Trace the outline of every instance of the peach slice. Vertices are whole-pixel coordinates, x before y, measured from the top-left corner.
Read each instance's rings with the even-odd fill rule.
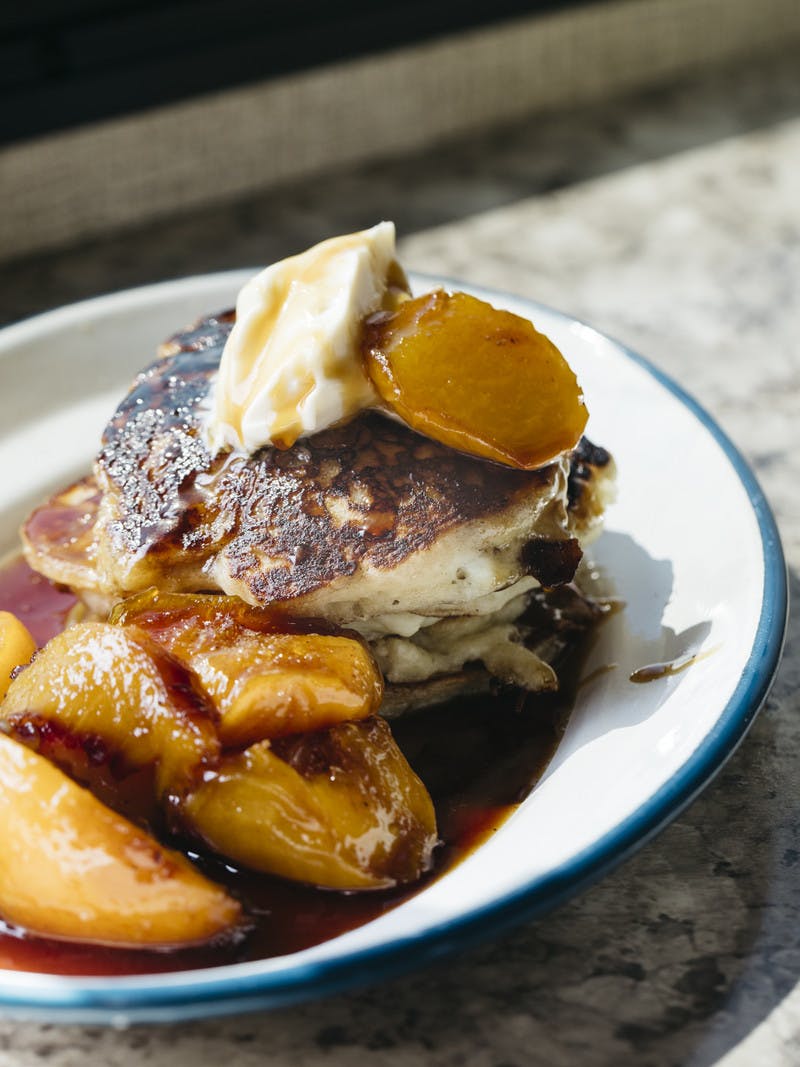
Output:
[[[74,783],[47,760],[0,733],[0,912],[5,920],[39,936],[123,947],[175,947],[203,943],[233,928],[240,919],[240,906],[222,890],[199,874],[183,856],[163,848],[151,836],[103,806],[93,795]]]
[[[205,767],[216,762],[220,746],[216,731],[217,713],[191,671],[140,631],[97,622],[74,625],[51,640],[12,682],[0,710],[6,731],[93,786],[111,771],[119,780],[136,771],[153,769],[155,794],[160,799],[182,787]]]
[[[219,735],[224,747],[240,747],[268,738],[323,729],[342,721],[359,720],[375,714],[382,700],[383,686],[380,673],[363,641],[355,638],[306,632],[276,632],[292,625],[288,621],[233,597],[160,593],[149,591],[120,604],[112,615],[113,621],[142,629],[170,653],[191,666],[220,712]]]
[[[366,325],[362,344],[366,369],[382,400],[412,428],[451,447],[520,469],[532,469],[545,465],[577,445],[589,418],[576,377],[554,344],[525,319],[464,293],[439,290],[404,302],[394,314],[378,316]]]
[[[11,613],[6,611],[0,611],[0,701],[4,698],[10,684],[12,672],[17,668],[29,663],[37,647],[33,637],[23,623]]]
[[[224,758],[216,777],[210,777],[185,798],[180,809],[185,824],[219,852],[254,869],[329,888],[344,890],[381,888],[415,880],[430,866],[432,850],[437,841],[434,809],[428,793],[399,750],[385,721],[376,718],[357,723],[344,723],[317,734],[309,734],[270,746],[266,741],[252,746],[242,753]]]

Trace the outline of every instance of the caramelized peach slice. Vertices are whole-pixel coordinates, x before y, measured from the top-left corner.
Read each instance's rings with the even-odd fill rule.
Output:
[[[344,723],[323,732],[274,743],[262,742],[223,760],[218,775],[200,784],[183,802],[181,812],[186,825],[215,850],[254,869],[338,890],[378,888],[413,881],[429,868],[436,837],[435,815],[429,795],[399,750],[385,721],[376,718],[357,723]]]
[[[139,627],[177,658],[191,665],[220,712],[219,735],[224,747],[239,747],[269,738],[320,730],[339,722],[363,719],[375,713],[381,704],[383,689],[380,673],[364,643],[356,638],[313,633],[276,631],[291,624],[264,611],[248,606],[236,597],[172,594],[149,591],[119,605],[112,617],[115,622]]]
[[[0,912],[5,920],[40,936],[124,947],[174,947],[204,942],[233,927],[240,919],[239,905],[217,886],[205,879],[179,854],[163,849],[153,838],[110,810],[43,758],[0,733]]]
[[[518,468],[531,469],[544,465],[576,446],[585,427],[588,416],[577,380],[558,349],[527,320],[461,292],[450,294],[441,290],[407,301],[392,315],[382,316],[367,325],[363,342],[366,369],[383,401],[414,429],[451,447]]]
[[[428,867],[437,836],[431,797],[404,759],[384,721],[366,717],[380,704],[381,678],[363,642],[343,637],[299,632],[277,633],[275,627],[288,624],[230,598],[165,596],[152,593],[120,606],[110,624],[78,624],[52,640],[14,681],[0,710],[6,731],[85,782],[114,807],[153,819],[159,812],[134,803],[145,774],[145,794],[165,808],[171,823],[189,829],[226,857],[267,872],[336,889],[374,888],[414,880]],[[225,756],[223,748],[248,746],[243,752]],[[132,781],[133,803],[124,794]]]
[[[37,646],[32,636],[22,622],[11,613],[6,611],[0,611],[0,701],[5,695],[11,681],[12,672],[17,668],[30,662]]]
[[[219,751],[215,711],[191,672],[140,631],[99,623],[85,623],[74,626],[52,639],[10,686],[0,712],[6,731],[60,764],[73,775],[91,783],[110,769],[118,778],[152,767],[156,794],[160,798],[182,787],[206,766],[215,762]]]

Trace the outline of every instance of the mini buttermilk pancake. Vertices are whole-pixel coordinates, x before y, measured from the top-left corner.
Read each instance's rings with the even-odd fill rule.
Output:
[[[32,515],[22,532],[27,560],[37,571],[74,589],[91,610],[99,614],[124,597],[152,586],[168,592],[224,592],[256,605],[275,606],[293,616],[317,618],[360,632],[369,642],[390,684],[389,709],[428,703],[453,694],[465,678],[474,686],[476,663],[483,674],[536,691],[557,685],[553,670],[526,641],[525,616],[533,590],[571,583],[586,543],[597,531],[613,481],[613,464],[607,452],[583,440],[574,452],[539,470],[521,471],[452,450],[377,412],[367,412],[285,449],[265,448],[251,456],[235,453],[210,454],[202,430],[211,382],[233,322],[233,312],[205,319],[163,344],[158,362],[140,374],[108,425],[92,476],[59,494]]]

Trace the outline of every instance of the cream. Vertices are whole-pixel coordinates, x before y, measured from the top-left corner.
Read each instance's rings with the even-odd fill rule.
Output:
[[[227,447],[250,454],[265,446],[290,447],[298,438],[314,434],[379,402],[373,386],[363,370],[359,344],[363,319],[376,311],[392,309],[407,291],[406,279],[396,260],[394,224],[383,222],[368,230],[327,240],[302,253],[267,267],[244,286],[236,302],[236,321],[224,349],[219,370],[212,389],[210,411],[206,427],[208,442],[213,452]]]

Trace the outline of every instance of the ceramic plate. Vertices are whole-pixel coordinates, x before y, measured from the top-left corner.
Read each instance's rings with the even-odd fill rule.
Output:
[[[780,655],[787,605],[784,561],[773,517],[747,464],[711,418],[676,384],[621,345],[572,318],[516,297],[475,292],[530,318],[561,348],[580,377],[591,414],[588,435],[614,452],[619,470],[618,497],[608,514],[605,532],[592,550],[597,569],[627,606],[603,626],[563,742],[538,787],[496,834],[461,864],[396,909],[364,926],[311,949],[283,957],[198,971],[126,978],[71,978],[0,971],[0,1005],[7,1013],[86,1021],[169,1020],[276,1006],[382,978],[469,944],[552,907],[603,874],[675,816],[710,779],[740,741],[766,695]],[[14,550],[17,524],[42,497],[88,469],[103,426],[136,371],[150,360],[158,341],[202,314],[229,306],[249,271],[181,280],[104,297],[50,313],[0,331],[0,467],[3,471],[0,551]],[[680,661],[698,656],[689,668],[642,685],[628,680],[634,671],[652,663]],[[415,278],[418,291],[434,286],[436,279]]]

